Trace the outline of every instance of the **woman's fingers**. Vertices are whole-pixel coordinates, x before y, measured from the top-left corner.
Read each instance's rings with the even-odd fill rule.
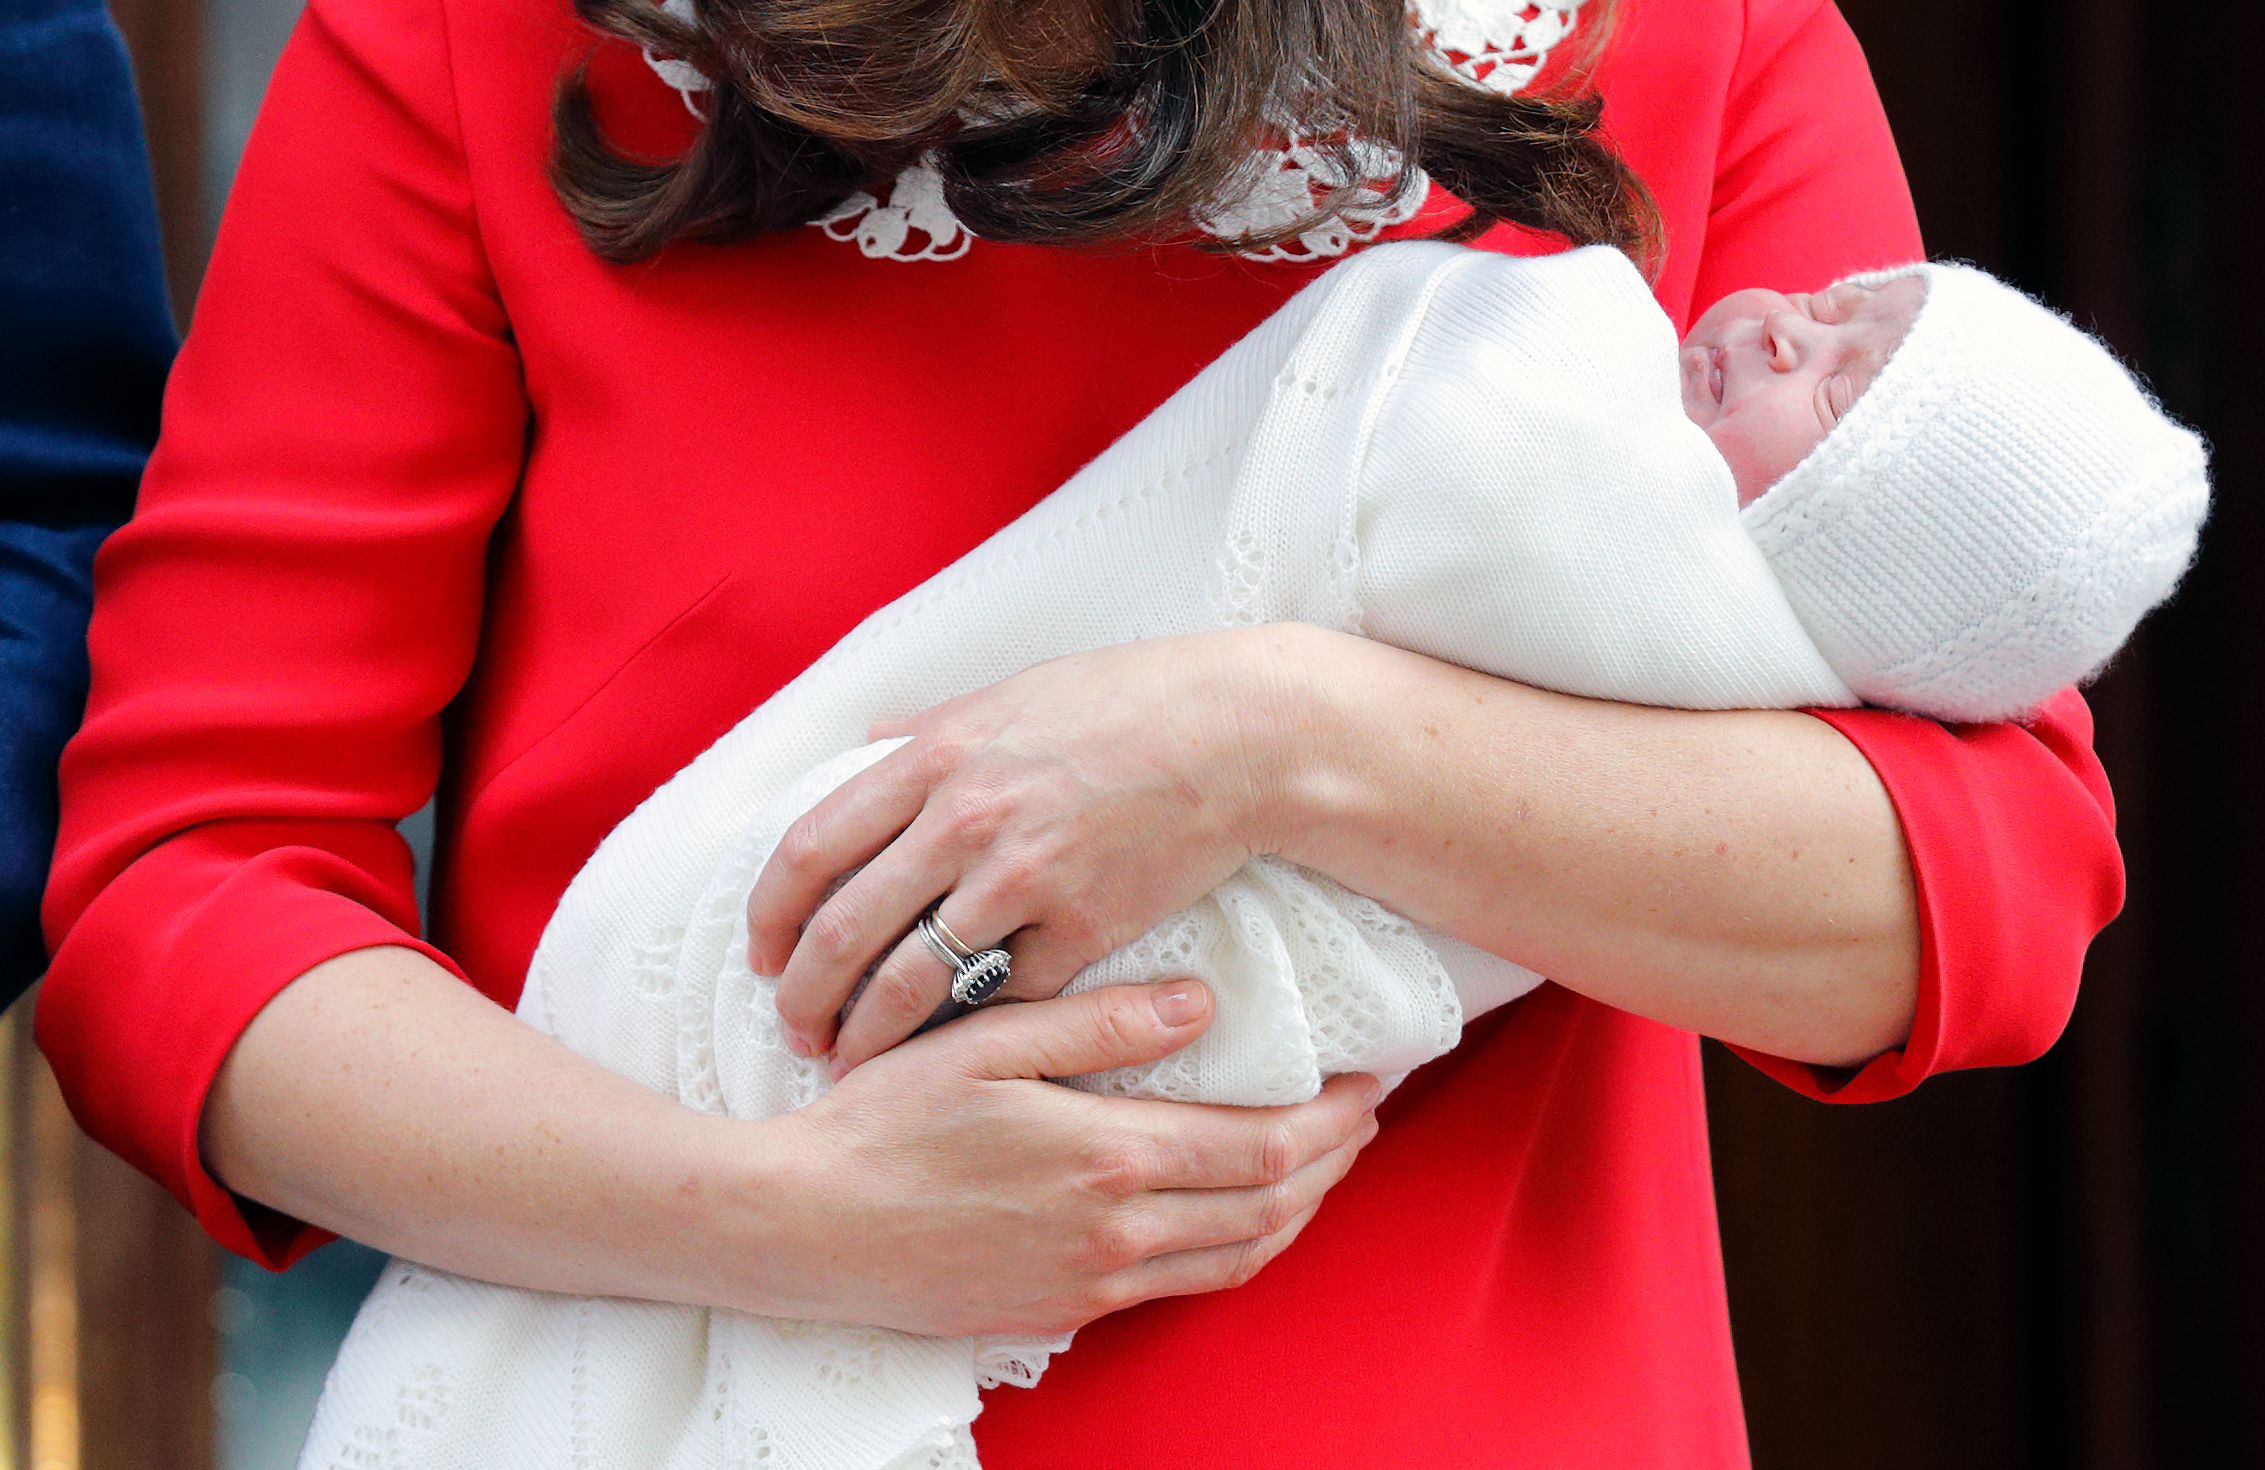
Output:
[[[748,901],[749,964],[758,974],[781,975],[830,888],[842,875],[872,860],[920,816],[933,783],[930,768],[906,747],[892,753],[827,796],[789,828],[759,874]]]
[[[1378,1127],[1373,1114],[1367,1114],[1350,1137],[1278,1182],[1234,1188],[1192,1189],[1158,1192],[1149,1196],[1145,1222],[1135,1229],[1141,1259],[1262,1239],[1280,1234],[1317,1206],[1325,1194],[1343,1179]]]
[[[1103,1150],[1116,1187],[1125,1192],[1235,1188],[1275,1184],[1342,1144],[1360,1129],[1382,1096],[1378,1081],[1364,1073],[1328,1078],[1315,1100],[1290,1106],[1257,1108],[1174,1102],[1112,1101],[1117,1141]],[[1211,1022],[1213,1001],[1207,988],[1192,979],[1151,986],[1121,986],[978,1013],[930,1036],[937,1044],[957,1050],[956,1064],[969,1077],[991,1080],[1061,1077],[1152,1062],[1192,1042]]]
[[[1277,1183],[1234,1189],[1188,1190],[1146,1195],[1091,1233],[1088,1254],[1094,1267],[1105,1273],[1096,1283],[1094,1305],[1107,1312],[1156,1296],[1195,1293],[1239,1284],[1282,1250],[1311,1219],[1328,1192],[1343,1179],[1378,1127],[1371,1115],[1351,1138]]]
[[[900,1040],[945,999],[951,975],[922,947],[926,965],[908,963],[913,955],[892,953],[906,933],[939,893],[948,889],[957,873],[957,862],[922,837],[923,815],[881,854],[829,896],[810,917],[779,974],[776,1001],[791,1047],[805,1055],[820,1055],[834,1045],[836,1019],[863,976],[888,955],[866,991],[890,1009],[926,996],[926,1006],[896,1039]]]
[[[1294,1241],[1319,1210],[1318,1200],[1279,1231],[1267,1236],[1153,1256],[1117,1273],[1104,1287],[1105,1310],[1114,1311],[1160,1297],[1198,1294],[1244,1285]]]
[[[898,941],[854,1001],[833,1042],[836,1078],[912,1035],[947,1000],[957,971],[914,931]],[[946,894],[937,906],[937,918],[962,944],[976,951],[1003,946],[1020,923],[1019,914],[983,900],[987,896],[968,887]],[[1013,945],[1015,973],[1001,993],[1012,999],[1040,999],[1057,992],[1067,975],[1045,989],[1032,989],[1023,945]],[[786,983],[781,981],[781,1011],[786,1014]]]
[[[1101,1146],[1106,1187],[1124,1192],[1240,1189],[1277,1184],[1349,1141],[1367,1125],[1383,1092],[1375,1077],[1355,1073],[1328,1078],[1316,1099],[1293,1105],[1260,1108],[1173,1102],[1110,1101],[1114,1140]],[[973,1078],[997,1080],[1068,1076],[1155,1061],[1193,1040],[1211,1022],[1211,996],[1200,982],[1184,980],[1153,986],[1122,986],[976,1014],[931,1037],[938,1045],[958,1050],[954,1064]]]
[[[980,1011],[922,1039],[954,1051],[954,1064],[964,1075],[980,1080],[1033,1079],[1079,1075],[1118,1066],[1139,1065],[1158,1060],[1194,1040],[1210,1023],[1213,1007],[1209,990],[1197,981],[1185,980],[1150,986],[1117,986],[1030,1004]],[[1167,1112],[1178,1112],[1179,1105],[1155,1104]]]
[[[1270,1185],[1285,1179],[1346,1142],[1364,1128],[1382,1094],[1376,1079],[1362,1073],[1330,1077],[1313,1101],[1282,1107],[1254,1108],[1161,1102],[1144,1105],[1146,1166],[1133,1183],[1150,1190],[1216,1190]]]
[[[905,938],[924,908],[943,899],[946,920],[970,949],[987,948],[1014,934],[1014,999],[1050,996],[1080,968],[1192,900],[1257,852],[1274,763],[1252,761],[1252,688],[1276,682],[1281,652],[1238,637],[1156,639],[1051,661],[874,732],[907,742],[847,782],[790,829],[749,897],[750,964],[779,978],[779,1003],[791,1044],[808,1055],[833,1049],[838,1072],[863,1063],[911,1034],[946,997],[952,967]],[[839,1024],[843,1003],[868,972],[874,981]],[[864,871],[835,891],[843,873],[861,863]]]

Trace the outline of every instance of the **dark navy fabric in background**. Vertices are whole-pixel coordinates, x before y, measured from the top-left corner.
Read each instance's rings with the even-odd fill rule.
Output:
[[[138,474],[157,427],[159,396],[175,342],[165,295],[148,165],[124,47],[99,0],[0,0],[0,1001],[13,999],[45,966],[36,912],[54,838],[56,757],[83,712],[88,674],[84,641],[93,554],[106,533],[130,513]]]

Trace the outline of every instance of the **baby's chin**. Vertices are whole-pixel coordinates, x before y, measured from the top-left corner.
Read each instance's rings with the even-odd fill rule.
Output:
[[[1738,506],[1742,509],[1760,498],[1784,478],[1826,437],[1821,434],[1807,443],[1756,444],[1729,425],[1718,421],[1715,425],[1699,424],[1729,469],[1736,488]]]

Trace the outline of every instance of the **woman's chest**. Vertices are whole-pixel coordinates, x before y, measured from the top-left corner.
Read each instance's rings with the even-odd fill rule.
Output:
[[[749,247],[671,253],[626,289],[585,292],[570,321],[519,320],[533,418],[521,486],[492,546],[487,616],[463,758],[493,764],[554,723],[696,602],[731,582],[728,664],[694,674],[741,714],[870,613],[971,549],[1059,484],[1287,297],[1305,274],[1189,254],[1183,272],[1158,272],[1145,260],[1097,260],[1021,250],[951,263],[948,283],[915,267],[866,261],[815,234]]]

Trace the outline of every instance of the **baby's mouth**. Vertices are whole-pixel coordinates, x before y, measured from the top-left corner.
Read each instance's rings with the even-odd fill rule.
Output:
[[[1723,400],[1724,376],[1724,350],[1718,346],[1707,348],[1706,382],[1708,391],[1718,408]]]

